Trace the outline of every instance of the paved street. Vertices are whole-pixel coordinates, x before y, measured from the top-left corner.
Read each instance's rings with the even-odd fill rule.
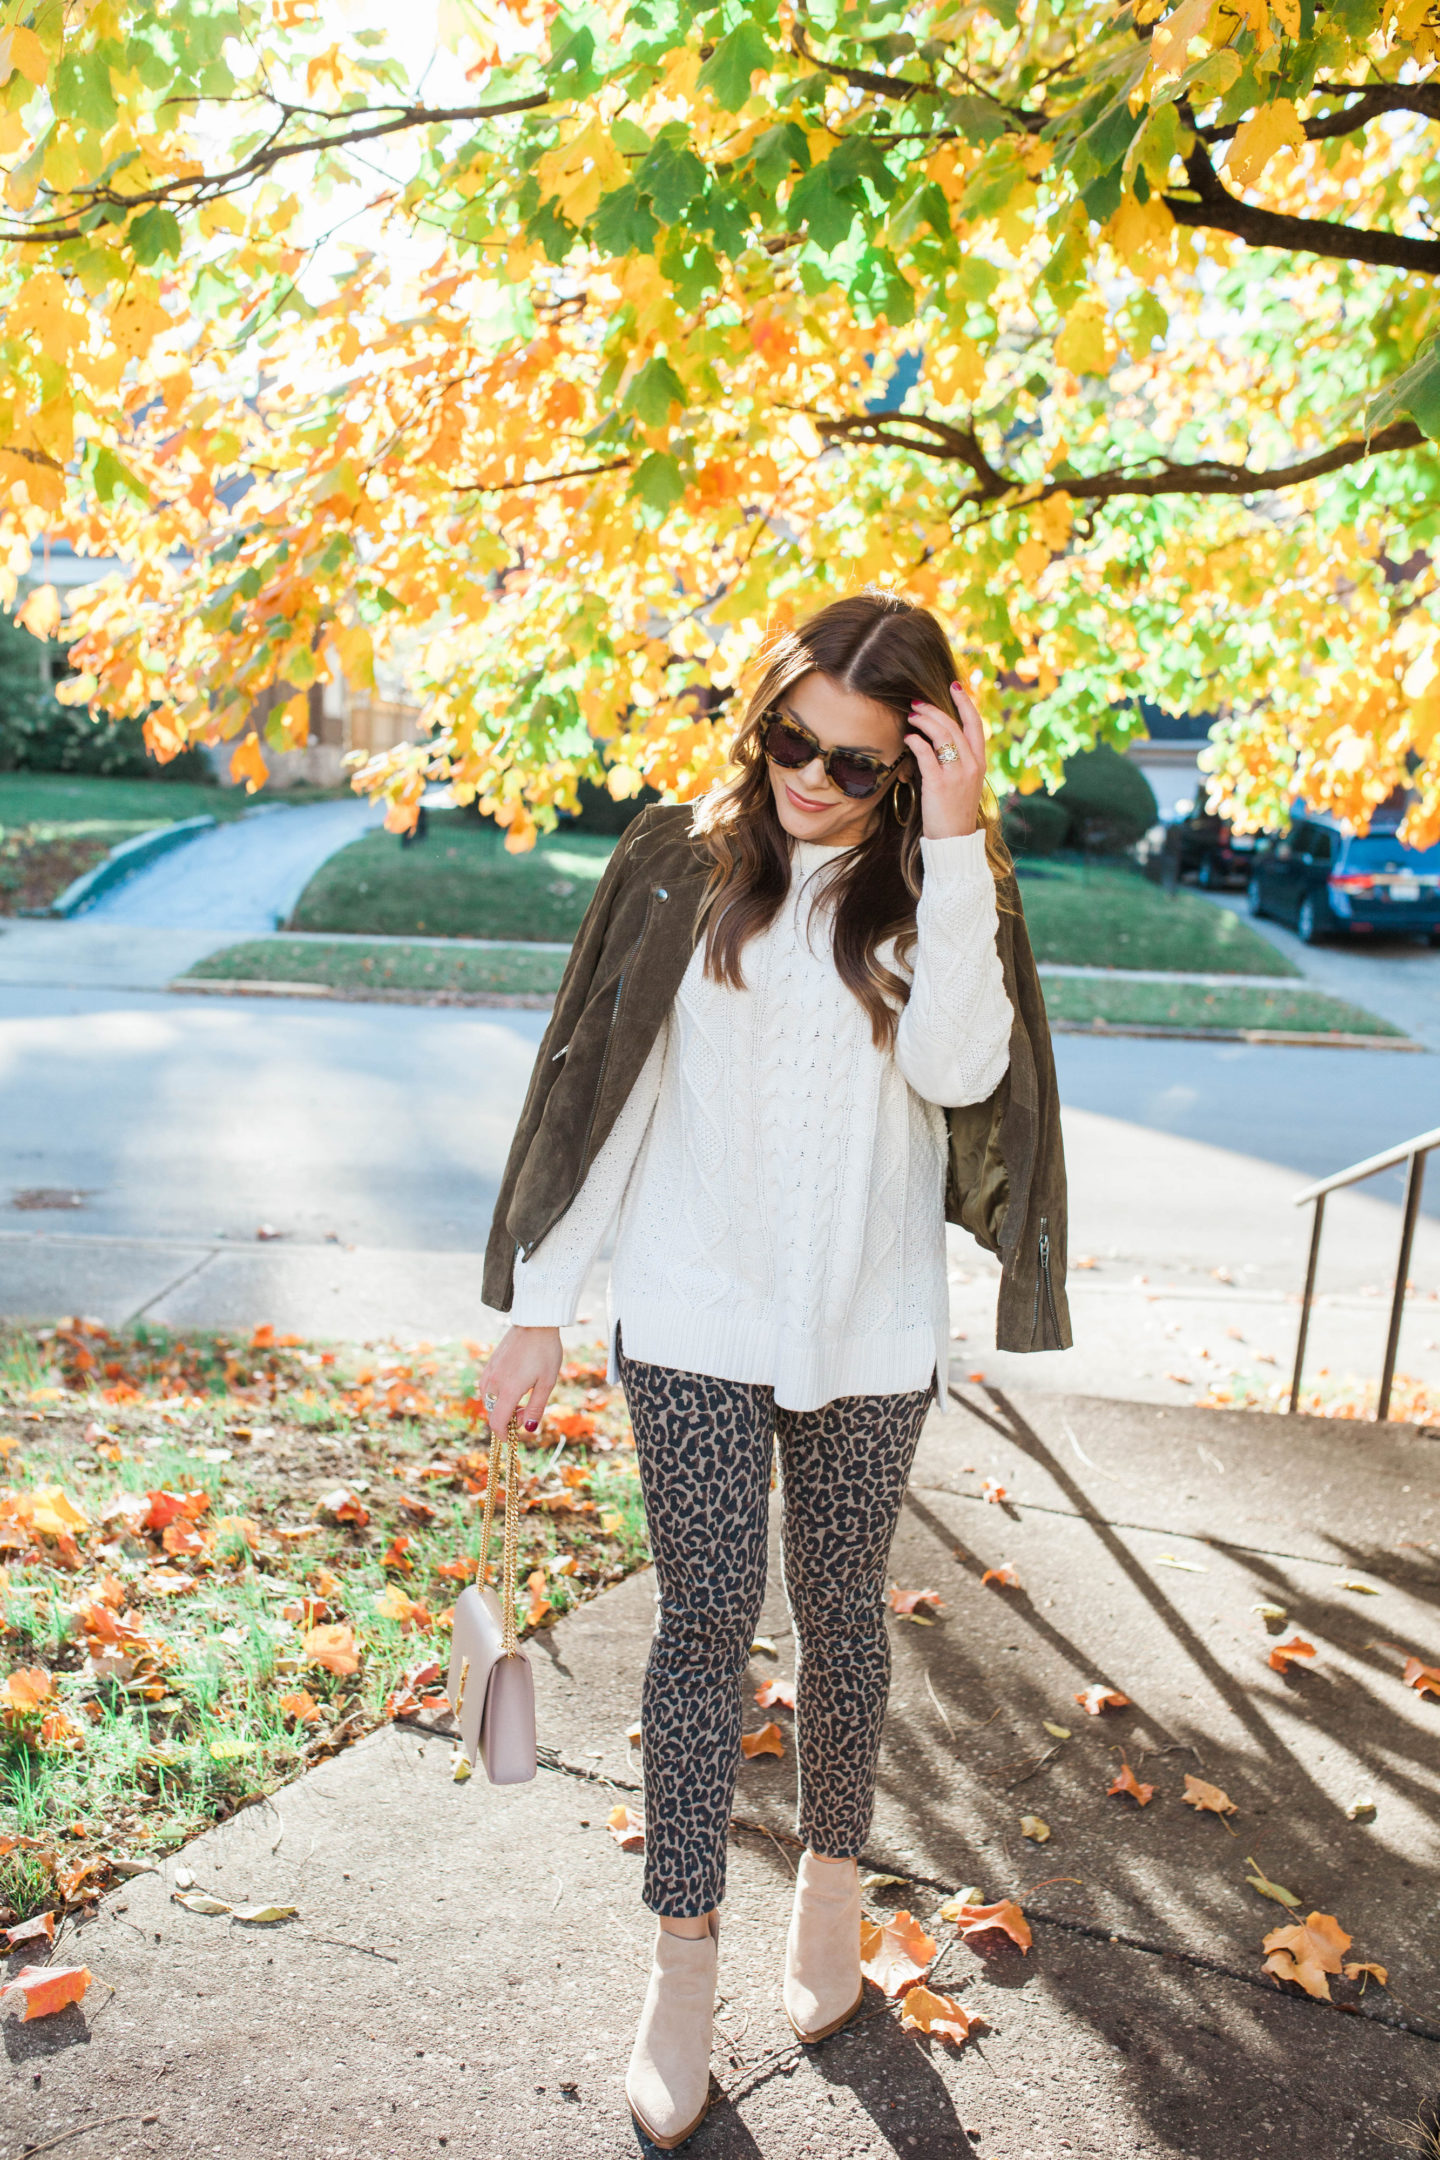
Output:
[[[1440,952],[1412,939],[1396,937],[1328,941],[1308,948],[1290,929],[1270,920],[1250,917],[1243,893],[1201,896],[1244,917],[1261,937],[1287,956],[1318,987],[1380,1015],[1435,1050],[1440,1050]]]
[[[545,1018],[537,1012],[201,998],[10,985],[0,988],[0,1312],[40,1318],[79,1308],[115,1323],[143,1314],[182,1326],[258,1324],[336,1336],[458,1337],[494,1331],[480,1300],[480,1251],[509,1135]],[[956,1233],[952,1254],[959,1371],[977,1363],[1000,1381],[1184,1399],[1171,1371],[1199,1380],[1225,1356],[1289,1359],[1309,1218],[1290,1204],[1299,1183],[1435,1122],[1434,1082],[1428,1056],[1065,1036],[1057,1039],[1072,1184],[1072,1253],[1097,1263],[1073,1276],[1078,1350],[1032,1360],[993,1352],[994,1262]],[[1392,1274],[1398,1221],[1393,1180],[1389,1196],[1348,1195],[1331,1203],[1314,1346],[1316,1364],[1374,1374],[1384,1340],[1378,1292]],[[1440,1283],[1440,1171],[1434,1173],[1412,1274],[1423,1289]],[[1440,1379],[1440,1314],[1408,1321],[1402,1368]],[[79,1205],[15,1206],[45,1191]],[[598,1283],[585,1309],[601,1313]]]

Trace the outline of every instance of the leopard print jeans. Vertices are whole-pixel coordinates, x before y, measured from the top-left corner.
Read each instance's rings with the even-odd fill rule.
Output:
[[[811,1413],[778,1409],[770,1389],[628,1360],[621,1345],[618,1363],[635,1435],[657,1590],[657,1625],[644,1679],[641,1722],[646,1826],[643,1901],[658,1916],[694,1918],[717,1906],[724,1895],[726,1832],[740,1756],[742,1684],[765,1588],[772,1437],[779,1442],[784,1586],[797,1637],[798,1833],[806,1845],[828,1858],[858,1857],[870,1829],[878,1751],[890,1677],[890,1647],[885,1622],[885,1576],[898,1513],[932,1391],[839,1398]]]

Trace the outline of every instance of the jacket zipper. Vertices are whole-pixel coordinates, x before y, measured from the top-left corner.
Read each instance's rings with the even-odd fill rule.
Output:
[[[1036,1286],[1035,1313],[1032,1333],[1039,1334],[1040,1292],[1043,1281],[1047,1314],[1057,1348],[1060,1342],[1060,1332],[1054,1300],[1050,1264],[1050,1242],[1048,1234],[1048,1216],[1041,1215],[1038,1246],[1039,1272]]]
[[[664,888],[652,887],[641,928],[622,965],[615,992],[600,1066],[579,1159],[582,1167],[587,1159],[612,1044],[622,995],[631,965],[647,932],[656,897],[664,892]],[[522,1256],[527,1262],[539,1244],[572,1205],[584,1178],[583,1167],[565,1200],[529,1245],[522,1248]]]

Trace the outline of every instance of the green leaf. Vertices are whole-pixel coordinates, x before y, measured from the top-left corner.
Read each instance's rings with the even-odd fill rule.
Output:
[[[164,258],[179,258],[182,242],[181,230],[177,216],[165,207],[156,206],[134,218],[127,228],[126,238],[138,264],[147,267]]]
[[[768,68],[772,55],[761,28],[753,19],[747,18],[720,41],[698,76],[697,89],[711,92],[725,111],[736,112],[750,99],[751,77],[754,71]]]
[[[663,129],[635,176],[635,183],[640,193],[649,199],[659,220],[665,224],[675,224],[705,184],[705,169],[701,161],[689,147],[687,131],[681,123],[671,122]]]
[[[811,162],[808,144],[802,130],[793,122],[787,121],[765,131],[752,145],[749,155],[756,182],[766,193],[773,195],[795,166],[803,173],[809,169]]]
[[[858,206],[850,194],[836,188],[833,168],[836,160],[832,157],[802,176],[791,193],[787,213],[790,230],[798,230],[803,223],[816,246],[828,252],[841,244],[849,234]]]
[[[1394,420],[1407,414],[1412,417],[1429,439],[1440,442],[1440,338],[1424,349],[1416,360],[1370,404],[1366,417],[1367,432],[1373,433]]]
[[[647,203],[643,201],[636,186],[632,184],[615,190],[603,197],[590,222],[589,231],[597,246],[617,259],[631,252],[651,254],[659,226]]]
[[[666,512],[684,493],[684,481],[679,463],[671,454],[655,452],[647,456],[638,468],[628,492],[659,512]]]
[[[667,423],[672,405],[678,405],[683,409],[687,402],[685,388],[665,359],[657,356],[651,358],[632,380],[623,402],[624,409],[633,410],[646,425],[659,426]]]
[[[125,492],[141,504],[149,504],[150,497],[144,485],[122,462],[108,446],[101,444],[95,446],[90,465],[90,480],[102,502],[109,504],[118,492]]]
[[[1006,134],[1009,124],[1001,108],[987,97],[967,95],[952,99],[947,109],[947,120],[956,127],[967,142],[980,147],[986,147]]]

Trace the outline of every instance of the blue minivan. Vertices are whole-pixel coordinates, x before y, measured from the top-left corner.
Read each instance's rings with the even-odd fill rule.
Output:
[[[1338,821],[1296,806],[1289,829],[1263,839],[1253,859],[1247,891],[1250,914],[1288,922],[1307,945],[1328,937],[1380,934],[1417,936],[1440,944],[1440,845],[1421,850],[1403,846],[1396,837],[1397,814],[1388,807],[1373,820],[1368,834],[1360,838]]]

